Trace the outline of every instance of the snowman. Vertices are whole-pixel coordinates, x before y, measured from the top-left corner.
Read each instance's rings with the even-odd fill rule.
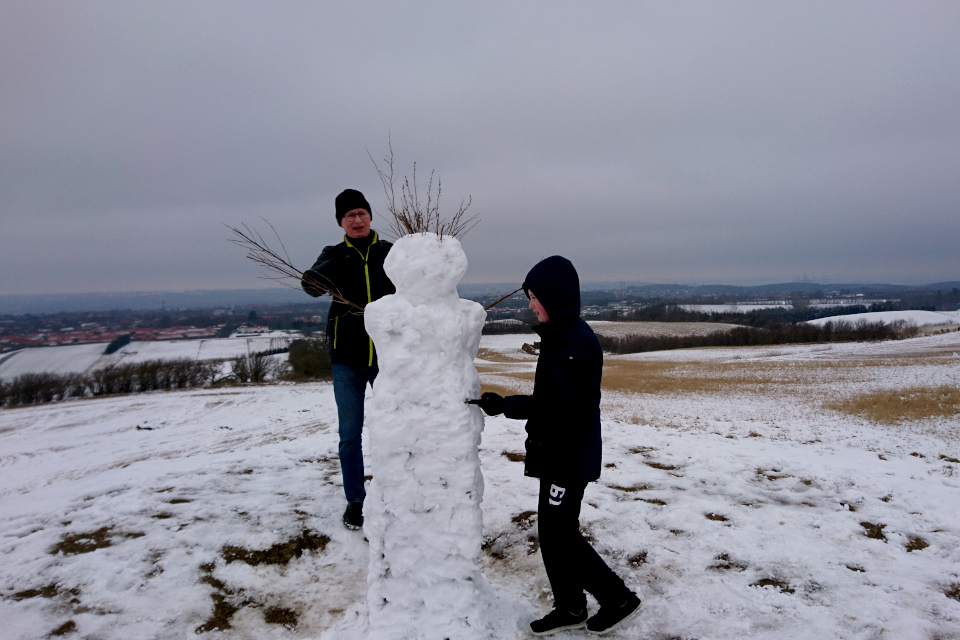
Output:
[[[480,383],[474,364],[486,313],[479,304],[458,298],[456,286],[467,270],[466,257],[457,238],[426,232],[403,236],[395,243],[383,265],[397,292],[367,304],[364,313],[366,330],[376,345],[380,372],[366,402],[372,479],[366,500],[364,531],[370,546],[367,609],[369,616],[368,639],[407,638],[471,640],[497,637],[492,613],[494,597],[477,564],[482,538],[482,501],[484,485],[477,454],[484,420],[480,409],[464,402],[479,395]]]

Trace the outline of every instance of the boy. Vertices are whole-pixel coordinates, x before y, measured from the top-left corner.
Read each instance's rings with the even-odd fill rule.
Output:
[[[640,599],[624,585],[580,533],[579,516],[585,485],[599,478],[601,466],[600,391],[603,352],[593,331],[580,316],[579,278],[570,260],[554,255],[535,265],[527,275],[523,287],[530,300],[529,306],[541,324],[533,328],[542,337],[533,395],[504,397],[485,392],[476,403],[489,415],[504,414],[507,418],[527,420],[525,475],[539,478],[538,530],[541,553],[554,596],[554,609],[543,618],[529,623],[533,635],[546,635],[565,629],[587,628],[590,633],[604,634],[616,628],[639,609]],[[600,604],[600,611],[588,619],[584,590],[590,592]]]

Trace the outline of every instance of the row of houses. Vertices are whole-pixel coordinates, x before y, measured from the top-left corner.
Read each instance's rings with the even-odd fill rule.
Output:
[[[0,349],[17,348],[110,342],[124,335],[129,335],[132,340],[142,341],[211,338],[216,337],[224,325],[218,325],[213,327],[201,328],[190,326],[177,326],[165,328],[141,328],[117,330],[110,330],[92,327],[82,327],[78,329],[69,329],[56,332],[44,332],[31,335],[0,335]]]

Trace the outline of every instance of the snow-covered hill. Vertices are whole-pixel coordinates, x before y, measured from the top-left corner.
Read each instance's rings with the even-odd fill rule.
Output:
[[[960,638],[960,422],[955,415],[892,426],[871,423],[824,407],[824,400],[868,390],[960,383],[960,333],[890,343],[755,349],[710,349],[608,358],[608,379],[614,384],[619,367],[643,365],[676,377],[678,387],[641,393],[604,392],[604,471],[587,490],[581,522],[599,550],[644,600],[640,616],[612,638]],[[0,616],[5,640],[26,640],[74,630],[78,638],[219,638],[314,638],[356,610],[366,599],[367,546],[362,533],[343,529],[335,408],[329,383],[153,393],[0,410]],[[536,481],[524,477],[517,454],[523,451],[523,423],[488,417],[480,453],[485,482],[483,567],[520,639],[528,621],[551,607],[536,540]],[[508,385],[510,367],[528,371],[533,360],[516,350],[523,337],[493,336],[482,343],[487,380]],[[703,378],[726,386],[689,388],[690,381]],[[568,632],[554,638],[584,638],[583,632]]]
[[[855,323],[859,321],[874,323],[882,321],[888,324],[897,321],[903,321],[918,326],[960,324],[960,311],[940,311],[907,310],[901,311],[870,312],[866,313],[827,317],[809,321],[810,324],[822,325],[828,322],[841,322]]]
[[[0,362],[0,379],[10,380],[22,374],[48,372],[61,374],[72,373],[83,373],[114,364],[139,362],[147,360],[170,360],[182,358],[194,360],[219,360],[271,349],[271,339],[291,337],[284,332],[247,338],[233,338],[157,341],[136,341],[129,343],[113,354],[104,355],[106,343],[27,348],[7,355]]]

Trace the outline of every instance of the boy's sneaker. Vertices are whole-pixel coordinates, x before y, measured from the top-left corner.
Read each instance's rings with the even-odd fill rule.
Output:
[[[639,610],[641,601],[635,594],[631,592],[624,603],[618,606],[614,606],[610,605],[602,606],[598,613],[588,619],[586,625],[587,630],[593,634],[602,635],[607,633],[619,626]]]
[[[554,609],[543,618],[530,623],[531,632],[535,635],[548,635],[558,631],[563,630],[582,628],[585,624],[587,620],[587,610],[584,608],[577,612],[570,612]]]
[[[363,507],[363,502],[348,502],[347,507],[343,515],[343,523],[346,528],[352,530],[356,530],[362,527],[364,521],[362,509]]]

